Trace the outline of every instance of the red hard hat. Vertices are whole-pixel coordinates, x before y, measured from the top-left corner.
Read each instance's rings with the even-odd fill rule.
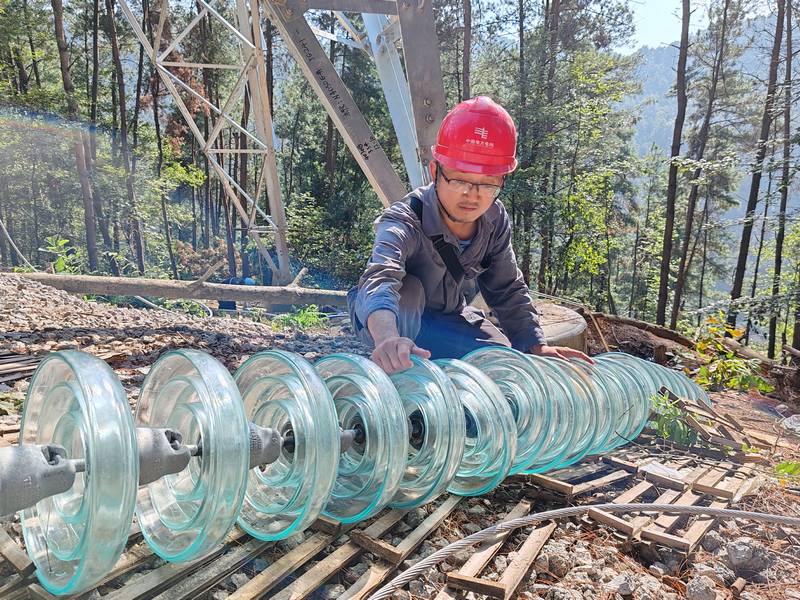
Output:
[[[431,148],[434,159],[446,167],[463,172],[496,176],[508,174],[516,168],[518,163],[515,157],[517,137],[516,129],[512,118],[504,108],[487,96],[479,96],[456,105],[444,118],[438,132],[435,146]]]

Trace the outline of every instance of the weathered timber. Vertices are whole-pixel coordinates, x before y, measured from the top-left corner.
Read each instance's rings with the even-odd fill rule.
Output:
[[[631,318],[596,312],[590,314],[596,318],[600,318],[612,323],[617,323],[632,326],[645,331],[661,338],[670,340],[690,349],[694,349],[695,345],[693,341],[677,332],[664,327]],[[580,313],[586,315],[586,311]]]
[[[342,291],[313,289],[296,286],[285,287],[271,286],[246,286],[217,284],[204,282],[199,285],[183,281],[153,279],[76,275],[56,275],[45,273],[27,273],[23,276],[71,293],[134,296],[151,296],[174,299],[191,299],[224,300],[251,302],[267,302],[273,304],[305,305],[312,304],[346,307],[346,292]]]

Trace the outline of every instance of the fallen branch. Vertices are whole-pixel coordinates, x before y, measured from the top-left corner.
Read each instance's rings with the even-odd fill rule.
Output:
[[[213,274],[227,262],[227,259],[221,259],[209,267],[206,271],[201,277],[194,281],[188,284],[189,289],[194,289],[198,288],[201,284],[206,282]]]
[[[299,287],[302,280],[308,272],[307,267],[303,267],[298,273],[297,275],[287,287]]]
[[[769,369],[781,366],[777,361],[773,360],[762,354],[745,346],[733,339],[724,337],[719,338],[723,345],[724,345],[736,355],[742,358],[758,360],[764,368]]]
[[[632,326],[638,328],[661,338],[670,340],[688,348],[694,350],[695,346],[694,342],[688,338],[677,332],[667,328],[635,319],[598,312],[591,312],[579,309],[578,312],[586,317],[588,312],[589,317],[604,319],[607,321]]]
[[[267,302],[273,304],[306,305],[313,304],[346,307],[346,291],[323,290],[293,286],[282,287],[274,286],[250,286],[217,284],[204,282],[200,283],[170,280],[77,275],[56,275],[45,273],[23,273],[25,277],[70,293],[108,295],[137,296],[150,296],[175,299],[226,300],[249,302]]]

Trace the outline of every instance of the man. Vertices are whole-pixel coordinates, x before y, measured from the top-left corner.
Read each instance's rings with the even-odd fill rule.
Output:
[[[442,121],[429,167],[432,183],[417,189],[385,210],[376,222],[376,236],[372,255],[357,287],[349,291],[348,302],[353,326],[360,338],[375,347],[371,358],[388,373],[411,367],[410,354],[425,358],[458,358],[481,346],[506,346],[539,356],[591,359],[575,349],[547,346],[527,287],[518,268],[512,246],[510,220],[499,198],[506,176],[516,168],[516,130],[510,114],[488,97],[478,97],[458,104]],[[502,332],[490,322],[482,311],[468,305],[478,288],[500,321]]]

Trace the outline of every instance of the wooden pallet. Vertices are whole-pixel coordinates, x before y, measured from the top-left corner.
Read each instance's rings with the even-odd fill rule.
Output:
[[[385,580],[432,532],[438,528],[441,524],[452,512],[463,498],[452,496],[446,500],[415,529],[409,533],[401,543],[396,546],[387,543],[370,535],[367,531],[356,532],[350,537],[359,545],[382,559],[374,564],[347,590],[341,598],[349,600],[361,600],[366,598],[382,584]]]
[[[393,510],[386,513],[363,530],[354,530],[349,533],[350,540],[336,549],[296,578],[287,586],[270,597],[279,600],[297,600],[309,597],[320,587],[355,560],[366,550],[381,558],[351,586],[345,592],[342,598],[365,598],[377,588],[426,538],[430,536],[453,511],[463,498],[452,496],[443,501],[441,505],[419,525],[408,533],[401,543],[394,546],[380,539],[395,527],[405,516],[406,511]],[[253,578],[230,596],[228,600],[241,600],[259,598],[268,594],[291,574],[320,553],[335,540],[338,535],[318,533],[306,540]]]
[[[686,413],[684,420],[704,441],[717,446],[736,450],[748,447],[768,451],[774,451],[779,447],[787,449],[795,448],[787,438],[746,426],[732,415],[709,405],[695,402],[679,397],[663,386],[660,391],[665,394]]]
[[[689,464],[672,463],[667,466],[680,472],[680,477],[672,477],[644,472],[642,480],[616,497],[612,503],[622,504],[636,502],[682,506],[703,505],[719,508],[728,507],[737,494],[750,484],[752,467],[721,463],[718,467],[696,466]],[[694,550],[707,532],[713,527],[716,521],[712,518],[687,519],[678,515],[647,513],[628,515],[613,514],[599,509],[589,509],[588,519],[610,527],[629,541],[655,543],[688,553]],[[679,536],[674,533],[680,523],[687,520],[693,523]]]
[[[513,531],[502,532],[493,538],[482,543],[475,552],[459,570],[447,573],[447,585],[436,595],[436,600],[456,600],[458,590],[469,591],[495,598],[506,600],[512,597],[538,554],[555,529],[556,524],[551,522],[534,528],[528,536],[514,559],[507,567],[497,581],[479,577],[480,574],[503,546]],[[526,515],[530,510],[530,504],[524,501],[517,504],[501,521],[511,520]]]
[[[547,475],[540,474],[520,475],[528,481],[546,489],[556,492],[565,496],[569,499],[628,480],[636,473],[636,468],[625,461],[600,460],[596,457],[592,457],[572,467],[551,472]]]

